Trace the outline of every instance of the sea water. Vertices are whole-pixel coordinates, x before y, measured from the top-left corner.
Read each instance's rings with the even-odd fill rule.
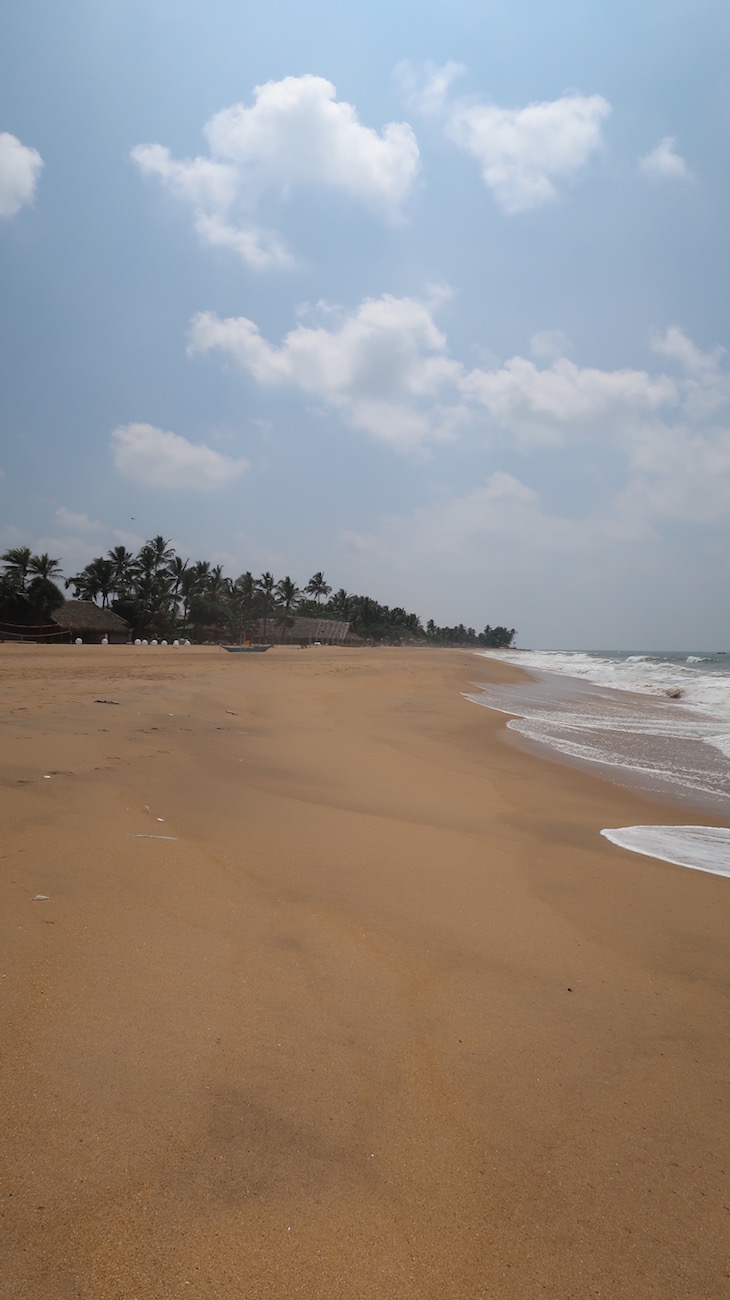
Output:
[[[730,655],[721,652],[645,653],[625,652],[490,651],[481,653],[529,671],[530,681],[507,685],[474,683],[479,689],[467,697],[475,702],[511,715],[508,727],[530,741],[571,759],[591,765],[598,772],[666,798],[693,811],[703,806],[730,820]],[[601,833],[622,847],[683,865],[730,876],[730,832],[718,832],[716,828],[655,826],[608,829]]]

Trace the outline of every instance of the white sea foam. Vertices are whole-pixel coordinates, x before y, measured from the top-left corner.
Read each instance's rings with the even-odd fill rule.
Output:
[[[709,800],[715,807],[730,810],[730,661],[726,655],[597,654],[561,652],[503,651],[486,654],[534,673],[532,681],[507,684],[479,684],[480,692],[468,696],[475,702],[511,715],[508,727],[522,736],[575,760],[611,769],[615,778],[696,806]]]
[[[696,652],[679,654],[593,654],[586,652],[537,651],[507,651],[478,652],[487,657],[493,657],[530,671],[557,673],[613,689],[660,697],[679,690],[683,706],[714,718],[730,720],[730,655],[713,655]]]
[[[602,830],[600,834],[619,847],[677,865],[730,878],[730,829],[704,826],[662,826],[641,825]]]
[[[730,816],[730,656],[721,653],[648,653],[592,654],[581,652],[492,651],[485,654],[527,670],[530,679],[512,683],[474,683],[480,690],[468,696],[474,702],[509,715],[508,729],[573,760],[585,763],[619,780],[692,807],[707,805]],[[697,870],[730,876],[730,830],[701,826],[636,826],[601,831],[606,838],[626,849]]]

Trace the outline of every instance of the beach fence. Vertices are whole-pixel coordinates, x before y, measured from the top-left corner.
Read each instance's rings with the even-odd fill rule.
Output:
[[[62,605],[48,616],[46,621],[38,622],[38,612],[29,607],[26,618],[24,609],[19,604],[13,621],[0,621],[0,640],[5,641],[46,643],[66,643],[80,639],[84,644],[125,643],[130,639],[129,623],[109,609],[101,608],[92,602],[80,601],[64,601]]]
[[[0,620],[0,642],[62,643],[69,639],[68,631],[54,623],[31,624],[6,622]]]

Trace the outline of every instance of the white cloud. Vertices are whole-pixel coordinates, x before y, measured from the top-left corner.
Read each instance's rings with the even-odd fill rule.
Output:
[[[654,335],[651,341],[652,349],[672,362],[683,372],[679,380],[682,396],[682,406],[685,417],[702,423],[716,414],[730,399],[730,374],[726,364],[727,350],[719,346],[705,353],[675,325],[669,328],[664,335]]]
[[[416,68],[407,60],[403,60],[396,67],[394,71],[395,78],[409,106],[426,116],[438,117],[446,112],[449,93],[453,82],[466,72],[464,65],[451,61],[439,66],[428,60],[420,69]]]
[[[676,142],[675,137],[667,136],[661,139],[654,149],[639,159],[639,168],[642,173],[654,180],[668,179],[685,179],[690,175],[685,161],[675,148]]]
[[[232,356],[261,386],[291,385],[338,410],[350,425],[401,446],[409,446],[439,432],[449,413],[440,407],[440,394],[461,381],[462,367],[448,357],[445,338],[435,324],[429,305],[414,299],[384,295],[378,299],[369,299],[331,328],[296,326],[277,348],[263,338],[254,322],[244,317],[221,319],[212,313],[201,313],[191,321],[190,351],[204,353],[215,349]]]
[[[626,617],[627,592],[641,582],[643,569],[652,574],[641,590],[642,599],[656,592],[656,556],[660,546],[656,529],[642,515],[610,506],[572,519],[546,507],[539,493],[525,481],[497,469],[482,483],[466,491],[442,493],[434,502],[406,514],[380,517],[368,533],[346,533],[340,537],[352,588],[382,591],[381,599],[401,604],[400,593],[407,588],[410,602],[426,617],[433,614],[439,622],[456,622],[465,617],[481,629],[486,621],[518,627],[523,646],[539,629],[543,644],[563,645],[595,636],[598,643],[609,644],[618,607]],[[613,592],[613,609],[604,608]]]
[[[730,372],[727,365],[727,351],[720,347],[704,352],[677,327],[673,327],[652,339],[652,349],[674,363],[679,371],[676,381],[677,397],[676,420],[671,424],[659,418],[637,421],[623,443],[632,475],[621,497],[626,508],[649,516],[681,519],[701,524],[712,521],[723,522],[730,519]]]
[[[421,75],[406,65],[399,65],[398,74],[412,105],[421,111],[441,118],[445,135],[462,150],[476,159],[480,166],[483,179],[504,212],[513,214],[534,209],[558,197],[558,183],[574,179],[601,145],[603,124],[611,112],[609,102],[600,95],[569,94],[555,100],[532,103],[522,108],[508,108],[465,98],[449,98],[450,84],[462,68],[450,62],[441,69],[428,64]]]
[[[722,411],[730,402],[730,381],[722,348],[705,353],[675,326],[653,339],[652,348],[678,368],[677,375],[641,369],[601,370],[560,357],[542,368],[520,355],[492,368],[476,367],[469,370],[449,355],[446,337],[434,322],[434,303],[388,295],[364,301],[356,310],[319,326],[297,325],[277,347],[263,337],[254,321],[244,317],[221,319],[211,312],[198,315],[191,322],[189,351],[196,353],[220,352],[234,360],[263,388],[290,387],[339,414],[345,424],[406,451],[423,442],[464,434],[488,443],[494,455],[518,447],[526,458],[534,448],[567,449],[589,442],[623,468],[623,486],[616,490],[614,502],[594,522],[602,537],[641,537],[655,518],[703,519],[703,499],[708,518],[730,517],[730,437]],[[477,497],[457,505],[461,528],[489,504],[488,518],[496,517],[497,501],[509,500],[510,521],[528,498],[515,496],[514,479],[497,474]],[[549,536],[560,546],[578,533],[551,523]]]
[[[594,547],[611,542],[634,543],[651,535],[651,529],[643,519],[624,510],[599,510],[573,520],[545,510],[537,490],[509,473],[497,469],[482,484],[468,491],[447,496],[431,505],[419,508],[407,515],[382,517],[371,535],[346,531],[341,536],[342,543],[354,553],[408,568],[415,561],[438,559],[479,562],[495,544],[502,549],[515,548],[525,553],[550,552],[561,554],[581,554],[587,545]]]
[[[665,375],[651,376],[645,371],[630,370],[604,371],[594,368],[581,368],[567,358],[559,358],[549,368],[540,369],[530,360],[516,355],[497,369],[489,371],[477,368],[464,377],[461,390],[466,398],[485,407],[492,417],[524,441],[560,445],[578,434],[590,434],[610,421],[629,415],[641,415],[677,402],[677,393],[675,383]]]
[[[67,576],[77,571],[92,559],[95,553],[99,555],[99,542],[94,543],[90,538],[65,532],[61,538],[51,535],[37,536],[31,545],[33,551],[38,554],[46,553],[59,559],[63,573]],[[63,585],[60,579],[56,579],[57,585]]]
[[[530,350],[533,356],[541,360],[553,361],[571,351],[572,345],[566,334],[561,330],[546,330],[534,333],[530,340]]]
[[[273,267],[286,267],[292,265],[294,260],[276,234],[256,227],[242,227],[228,224],[218,216],[198,214],[195,221],[196,231],[212,246],[230,249],[252,266],[262,269]]]
[[[43,160],[36,149],[23,145],[12,133],[0,132],[0,217],[11,217],[17,214],[22,206],[32,201],[43,164]]]
[[[709,352],[703,352],[679,327],[673,326],[667,329],[664,334],[653,334],[651,341],[652,350],[675,361],[688,371],[701,375],[714,378],[719,375],[722,361],[727,354],[727,350],[719,346]]]
[[[619,498],[622,509],[636,516],[659,519],[678,519],[703,524],[711,521],[726,522],[730,516],[730,429],[719,427],[700,433],[687,426],[668,427],[661,423],[642,427],[636,431],[628,448],[629,461],[633,472]]]
[[[458,146],[475,157],[481,166],[483,179],[504,211],[513,214],[532,209],[558,197],[556,182],[572,178],[586,163],[601,141],[601,127],[611,108],[600,95],[588,96],[572,95],[550,102],[532,104],[522,109],[505,109],[489,105],[456,105],[447,118],[446,133]]]
[[[397,218],[420,167],[418,144],[408,123],[388,123],[381,133],[360,123],[355,107],[337,99],[335,85],[321,77],[305,74],[256,87],[251,108],[239,103],[214,115],[204,128],[211,156],[177,160],[160,144],[139,145],[132,150],[132,158],[143,173],[158,177],[169,191],[192,208],[197,232],[209,243],[229,247],[249,263],[261,267],[285,265],[292,259],[275,233],[259,229],[253,218],[258,203],[270,191],[288,199],[292,189],[322,186],[338,189],[390,221]]]
[[[91,520],[86,514],[80,513],[76,513],[68,509],[64,506],[59,506],[55,513],[55,517],[58,524],[65,529],[73,531],[97,531],[103,528],[102,522]]]
[[[122,529],[116,529],[112,531],[115,543],[120,544],[133,551],[138,551],[143,546],[145,539],[142,535],[133,531]]]
[[[148,487],[166,490],[193,490],[206,491],[221,487],[238,479],[249,466],[244,458],[235,459],[216,451],[205,444],[193,444],[182,436],[142,423],[133,423],[114,429],[110,445],[116,469],[124,477]]]

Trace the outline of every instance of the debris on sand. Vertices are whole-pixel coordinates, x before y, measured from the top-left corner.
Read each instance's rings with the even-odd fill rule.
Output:
[[[132,838],[141,838],[171,841],[176,841],[178,837],[174,837],[165,835],[159,835],[144,833],[129,833]]]

